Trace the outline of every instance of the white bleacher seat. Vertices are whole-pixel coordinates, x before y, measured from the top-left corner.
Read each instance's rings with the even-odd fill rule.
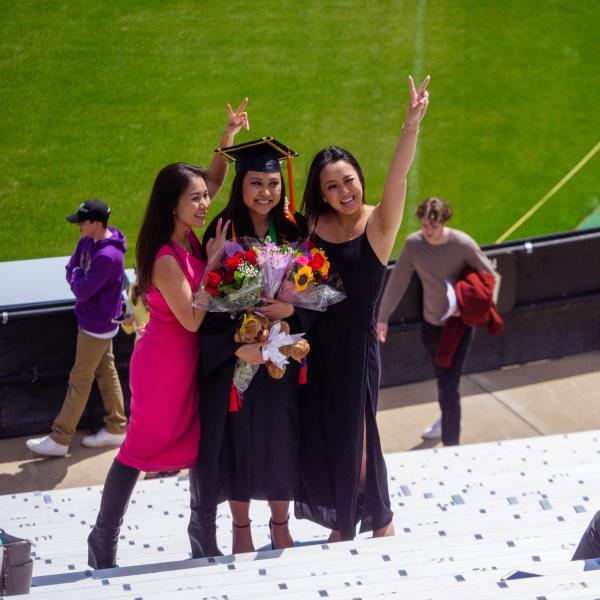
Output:
[[[600,561],[569,562],[579,538],[600,504],[600,481],[596,476],[600,459],[600,432],[596,431],[387,455],[387,461],[396,537],[373,539],[364,533],[351,542],[326,544],[327,531],[309,522],[291,519],[290,529],[299,546],[285,551],[270,551],[268,535],[268,508],[265,502],[253,502],[251,514],[257,553],[191,561],[186,530],[189,516],[187,478],[141,481],[136,488],[121,533],[117,569],[93,572],[87,566],[86,538],[98,510],[101,486],[0,496],[1,526],[11,533],[34,541],[34,579],[31,594],[39,598],[77,600],[116,598],[155,600],[170,598],[268,599],[373,598],[445,599],[528,598],[533,600],[600,599]],[[230,550],[231,520],[224,504],[218,515],[218,538],[224,554]]]

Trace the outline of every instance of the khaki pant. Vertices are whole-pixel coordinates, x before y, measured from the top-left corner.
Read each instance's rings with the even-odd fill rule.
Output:
[[[76,428],[87,403],[94,379],[96,379],[107,415],[104,418],[106,430],[111,433],[120,434],[125,432],[127,423],[124,411],[124,401],[122,391],[114,361],[112,339],[99,339],[78,330],[75,363],[70,373],[67,394],[59,414],[53,424],[51,438],[56,442],[63,445],[69,445],[75,434]]]

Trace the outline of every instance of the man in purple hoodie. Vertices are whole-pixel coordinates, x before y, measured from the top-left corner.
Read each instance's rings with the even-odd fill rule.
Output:
[[[119,325],[114,321],[122,313],[122,293],[124,274],[124,253],[126,249],[125,236],[117,229],[107,224],[111,209],[99,200],[87,200],[79,206],[79,211],[65,218],[71,223],[78,224],[81,234],[78,244],[66,267],[66,277],[76,298],[75,313],[78,323],[78,333],[75,363],[70,373],[66,397],[60,412],[53,423],[52,432],[49,436],[28,440],[26,444],[33,452],[46,456],[65,456],[75,433],[77,425],[85,408],[94,379],[97,381],[106,412],[104,428],[94,435],[84,436],[82,444],[89,447],[120,445],[124,438],[127,422],[124,412],[123,395],[114,361],[112,338],[118,333]]]

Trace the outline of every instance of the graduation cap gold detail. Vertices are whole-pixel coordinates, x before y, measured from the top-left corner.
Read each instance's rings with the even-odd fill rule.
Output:
[[[214,151],[235,162],[236,173],[244,173],[248,171],[271,172],[281,172],[280,161],[287,160],[290,211],[295,212],[295,197],[292,171],[291,158],[299,156],[297,152],[272,137],[268,136],[258,139],[231,146],[218,148]]]
[[[229,159],[236,162],[236,170],[256,170],[247,168],[247,163],[253,163],[260,164],[260,162],[268,163],[273,160],[281,161],[298,156],[298,153],[280,142],[269,136],[236,145],[218,148],[214,151]]]

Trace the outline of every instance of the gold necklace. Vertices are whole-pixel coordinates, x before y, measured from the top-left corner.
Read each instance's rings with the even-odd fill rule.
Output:
[[[336,214],[337,220],[339,225],[346,235],[347,241],[349,241],[356,237],[354,230],[356,226],[362,219],[364,215],[364,211],[361,211],[361,215],[354,223],[351,230],[346,229],[342,223],[341,219],[337,213]]]

